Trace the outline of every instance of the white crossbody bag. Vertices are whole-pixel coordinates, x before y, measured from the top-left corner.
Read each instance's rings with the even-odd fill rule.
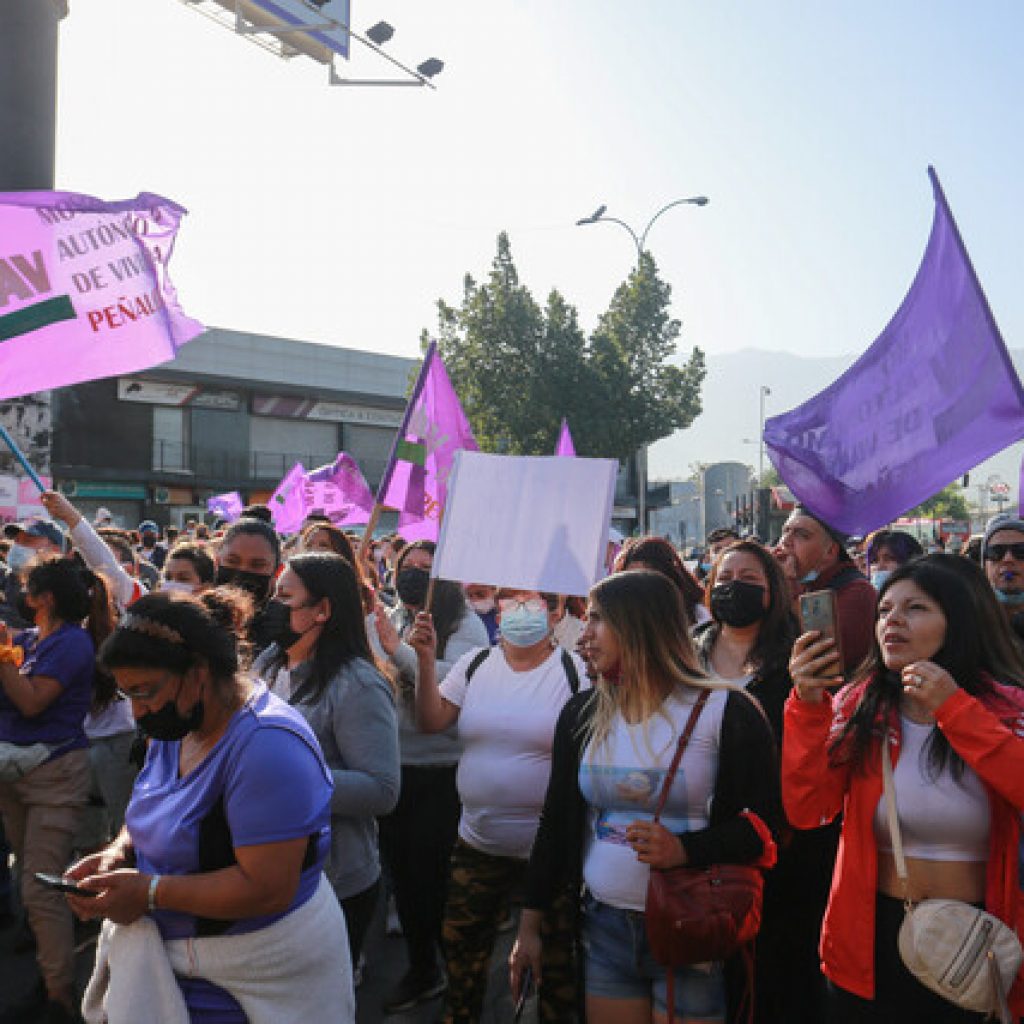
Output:
[[[903,886],[906,915],[898,936],[898,948],[905,966],[921,983],[947,1000],[965,1009],[988,1014],[1004,1024],[1014,1024],[1006,998],[1024,959],[1024,951],[1014,931],[993,915],[962,901],[947,899],[928,899],[915,904],[909,898],[908,874],[897,813],[888,733],[882,746],[883,778],[890,835],[897,872]]]

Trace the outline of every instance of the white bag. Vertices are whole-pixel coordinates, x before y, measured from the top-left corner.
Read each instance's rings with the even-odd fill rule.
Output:
[[[898,936],[898,948],[905,966],[922,984],[948,1001],[965,1009],[990,1014],[1004,1024],[1015,1024],[1006,997],[1024,960],[1024,951],[1014,931],[993,915],[962,901],[945,899],[928,899],[914,905],[905,894],[906,915]],[[889,828],[897,872],[908,894],[908,875],[897,814],[888,733],[882,746],[883,778]]]

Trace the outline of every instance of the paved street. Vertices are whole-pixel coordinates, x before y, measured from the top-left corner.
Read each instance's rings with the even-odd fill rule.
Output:
[[[382,913],[372,927],[367,950],[367,964],[363,983],[357,991],[358,1024],[377,1024],[386,1020],[390,1024],[431,1024],[440,1019],[441,999],[436,1000],[407,1013],[385,1017],[380,1006],[387,994],[403,973],[405,966],[404,946],[401,939],[385,935]],[[15,954],[12,948],[17,934],[15,928],[9,927],[0,932],[0,1011],[30,991],[37,981],[34,956],[31,952]],[[485,1024],[509,1024],[512,1019],[512,1007],[507,983],[505,966],[514,931],[501,933],[492,964],[487,1002],[481,1021]],[[91,968],[93,946],[87,935],[83,937],[83,944],[78,960],[80,985],[84,987]],[[535,1021],[535,1007],[530,1002],[523,1017],[524,1021]],[[35,1024],[29,1017],[22,1024]]]

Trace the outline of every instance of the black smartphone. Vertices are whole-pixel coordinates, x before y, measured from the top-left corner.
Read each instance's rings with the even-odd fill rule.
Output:
[[[94,898],[100,894],[96,892],[81,888],[77,884],[58,875],[36,872],[34,876],[39,883],[49,889],[87,898]]]
[[[517,1024],[520,1020],[532,987],[533,975],[532,968],[527,966],[522,976],[519,997],[515,1005],[514,1010],[513,1021]]]

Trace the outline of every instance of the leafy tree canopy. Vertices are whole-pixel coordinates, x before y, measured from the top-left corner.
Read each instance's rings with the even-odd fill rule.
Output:
[[[970,520],[970,509],[959,485],[955,482],[947,486],[918,506],[905,514],[909,518],[929,518],[959,520]]]
[[[654,260],[646,253],[616,292],[589,340],[580,327],[576,309],[555,289],[542,307],[519,280],[507,234],[501,233],[488,279],[480,284],[467,274],[460,307],[438,301],[438,347],[482,449],[513,454],[551,454],[563,416],[568,419],[578,454],[626,459],[641,447],[689,425],[700,411],[700,386],[706,373],[703,353],[696,347],[682,367],[671,363],[681,324],[669,315],[671,288],[659,278]]]

